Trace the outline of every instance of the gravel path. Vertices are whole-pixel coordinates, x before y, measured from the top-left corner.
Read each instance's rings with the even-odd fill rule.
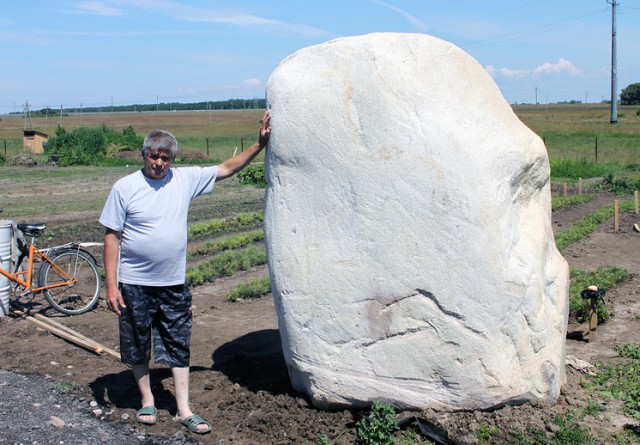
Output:
[[[144,429],[132,428],[125,418],[114,422],[107,421],[100,419],[109,408],[93,406],[90,400],[65,392],[63,388],[57,388],[51,380],[37,376],[29,376],[0,370],[0,444],[34,444],[97,445],[101,444],[136,445],[148,445],[198,444],[181,431],[170,437],[161,437],[147,434]]]

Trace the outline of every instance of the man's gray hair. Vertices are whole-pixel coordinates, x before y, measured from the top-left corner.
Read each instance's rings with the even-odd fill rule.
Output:
[[[154,150],[166,152],[170,152],[173,157],[178,153],[178,144],[174,135],[168,131],[160,130],[151,130],[144,139],[142,151],[145,158],[151,150]]]

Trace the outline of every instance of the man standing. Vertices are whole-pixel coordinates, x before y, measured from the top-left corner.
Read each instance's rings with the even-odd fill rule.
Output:
[[[216,166],[171,168],[178,150],[177,141],[171,133],[154,129],[145,138],[142,151],[144,165],[142,169],[117,181],[108,197],[99,222],[106,227],[104,255],[107,306],[119,316],[121,362],[130,364],[141,395],[142,407],[135,415],[138,422],[151,425],[157,422],[157,413],[150,384],[149,369],[152,338],[155,362],[170,366],[174,380],[177,410],[176,419],[194,433],[205,434],[211,432],[211,425],[191,410],[189,400],[189,348],[192,325],[191,295],[185,282],[187,238],[187,216],[191,200],[198,196],[212,191],[216,180],[228,178],[244,168],[267,145],[270,133],[270,116],[267,110],[262,121],[258,141],[248,149]]]

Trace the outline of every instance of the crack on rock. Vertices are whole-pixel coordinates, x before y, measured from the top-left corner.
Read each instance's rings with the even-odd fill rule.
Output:
[[[443,314],[455,318],[459,320],[464,320],[464,317],[460,314],[450,310],[448,310],[440,304],[440,303],[433,293],[430,292],[423,289],[415,289],[419,294],[427,298],[433,302]]]

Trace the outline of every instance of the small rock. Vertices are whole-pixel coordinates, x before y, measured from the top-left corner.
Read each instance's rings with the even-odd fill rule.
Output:
[[[98,403],[94,400],[93,400],[88,404],[92,407],[97,407],[98,405]]]
[[[127,413],[123,413],[120,417],[121,419],[125,421],[129,419],[130,417],[131,416]]]
[[[43,405],[39,403],[33,403],[32,406],[36,408],[40,407]]]
[[[65,426],[65,421],[60,418],[55,416],[51,416],[49,423],[53,426],[57,428],[61,428]]]
[[[59,364],[58,362],[52,361],[49,363],[54,366],[58,366]]]
[[[103,410],[99,408],[97,408],[91,411],[93,415],[97,417],[103,414]]]

